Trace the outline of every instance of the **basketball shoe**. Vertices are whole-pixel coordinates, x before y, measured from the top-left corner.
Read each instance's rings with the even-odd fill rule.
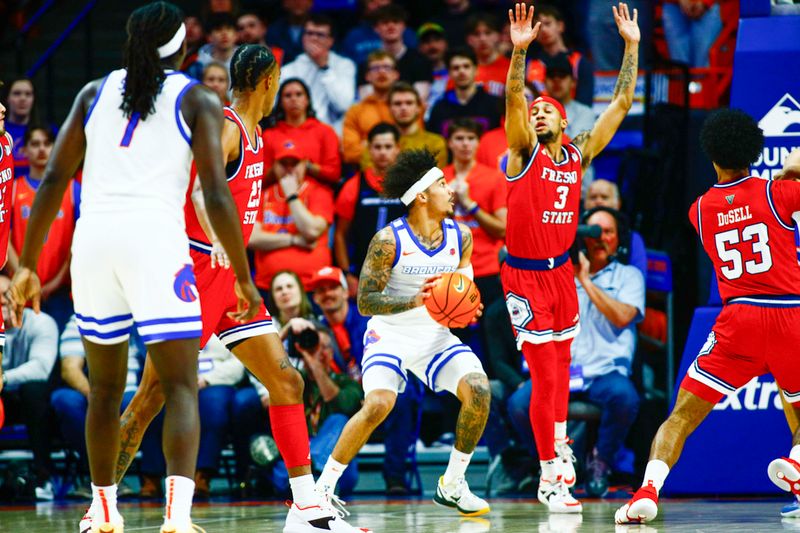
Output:
[[[796,518],[800,517],[800,500],[796,496],[793,502],[782,507],[780,513],[783,518]]]
[[[790,458],[784,457],[772,461],[768,467],[768,475],[771,481],[780,488],[785,491],[790,492],[796,495],[800,495],[800,463]]]
[[[85,513],[79,523],[79,533],[124,533],[124,522],[120,514],[117,511],[116,516],[111,515],[104,521],[95,516],[91,506]]]
[[[638,524],[651,521],[656,518],[658,511],[658,494],[655,488],[651,484],[639,488],[631,499],[623,506],[616,511],[615,516],[615,522],[618,524]]]
[[[556,513],[582,513],[582,504],[572,496],[567,486],[560,475],[553,481],[540,478],[537,494],[539,501],[548,507],[549,512]]]
[[[315,533],[319,532],[336,533],[372,533],[371,529],[355,527],[346,522],[343,518],[343,513],[333,508],[327,497],[323,495],[319,504],[306,507],[301,507],[292,502],[282,533]]]
[[[161,526],[160,533],[206,533],[204,529],[194,524],[190,524],[188,528],[180,528],[173,524],[166,523]]]
[[[576,479],[575,465],[576,459],[570,446],[572,441],[568,437],[563,439],[556,439],[555,444],[555,449],[556,455],[559,460],[559,466],[564,484],[569,488],[573,487],[575,485]]]
[[[443,506],[457,509],[462,516],[478,516],[486,514],[490,512],[490,506],[487,502],[470,491],[467,481],[463,476],[459,477],[454,483],[447,485],[444,484],[443,475],[439,479],[436,492],[433,498],[434,503]]]

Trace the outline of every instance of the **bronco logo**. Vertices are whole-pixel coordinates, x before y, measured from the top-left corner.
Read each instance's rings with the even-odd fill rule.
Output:
[[[187,303],[196,301],[198,297],[197,293],[195,276],[191,264],[185,264],[175,275],[175,279],[173,288],[176,295],[179,299]]]

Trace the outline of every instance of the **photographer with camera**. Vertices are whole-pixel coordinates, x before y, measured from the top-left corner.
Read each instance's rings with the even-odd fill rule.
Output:
[[[298,334],[291,334],[292,344],[289,351],[295,353],[302,362],[301,372],[305,382],[303,397],[310,438],[310,446],[313,470],[320,471],[327,461],[348,419],[359,410],[363,397],[363,392],[359,383],[343,373],[337,373],[332,368],[335,351],[335,341],[331,331],[317,322],[311,322],[313,328],[304,329]],[[272,478],[275,490],[280,494],[287,493],[289,488],[288,473],[282,460],[274,466]],[[358,471],[354,462],[341,479],[340,488],[344,494],[352,491],[358,481]]]
[[[617,259],[621,243],[629,240],[626,218],[621,212],[605,207],[597,207],[584,213],[581,222],[587,226],[600,226],[600,236],[582,238],[585,250],[579,251],[574,267],[580,313],[580,330],[571,347],[570,399],[591,402],[602,410],[597,442],[587,465],[586,488],[590,496],[601,497],[605,495],[609,485],[608,480],[614,460],[637,416],[640,398],[630,377],[636,341],[636,325],[644,316],[645,292],[644,278],[636,267],[624,264]],[[517,431],[524,435],[531,435],[528,413],[532,382],[528,381],[509,398],[508,406],[509,414]]]

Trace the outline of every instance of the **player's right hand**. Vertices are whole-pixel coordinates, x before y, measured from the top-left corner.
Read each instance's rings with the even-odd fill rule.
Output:
[[[223,246],[217,241],[212,243],[212,247],[210,255],[210,265],[212,269],[218,266],[225,269],[229,269],[230,265],[230,260]]]
[[[527,7],[525,3],[515,3],[515,9],[509,9],[510,35],[511,40],[514,46],[518,48],[525,49],[536,39],[542,22],[538,22],[533,26],[534,6]]]
[[[424,301],[429,297],[430,297],[432,289],[437,285],[442,276],[439,274],[427,279],[418,292],[414,297],[414,301],[415,307],[418,307],[424,305]]]
[[[255,317],[262,304],[262,299],[257,289],[249,277],[243,281],[237,279],[235,286],[235,292],[238,299],[236,312],[231,312],[227,313],[228,317],[241,323],[245,323]]]
[[[33,309],[38,314],[40,311],[41,289],[41,283],[38,276],[35,271],[25,267],[20,267],[16,272],[12,280],[9,288],[5,295],[6,301],[11,313],[11,320],[14,327],[20,327],[22,323],[22,317],[25,306],[31,300]]]

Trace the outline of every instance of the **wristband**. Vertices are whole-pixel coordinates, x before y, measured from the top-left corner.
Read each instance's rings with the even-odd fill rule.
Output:
[[[480,208],[477,202],[474,202],[473,206],[467,210],[467,213],[470,215],[475,215],[478,211]]]
[[[286,202],[288,204],[295,200],[297,200],[299,199],[299,195],[297,193],[293,193],[287,197]]]

